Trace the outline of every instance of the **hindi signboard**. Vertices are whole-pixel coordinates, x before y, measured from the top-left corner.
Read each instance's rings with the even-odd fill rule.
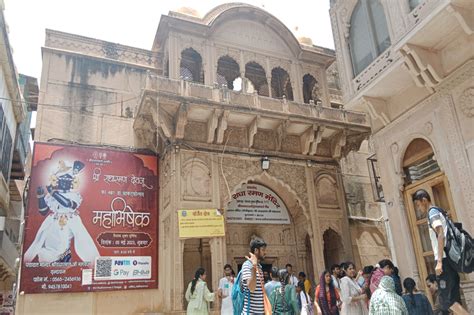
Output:
[[[224,217],[218,209],[201,209],[197,210],[178,210],[179,236],[181,238],[196,238],[219,237],[225,236]]]
[[[28,204],[25,218],[26,224],[22,260],[20,291],[27,293],[70,292],[82,292],[112,290],[156,288],[158,259],[157,255],[158,189],[158,162],[156,156],[103,148],[35,143],[28,197]]]
[[[228,206],[226,213],[226,219],[228,223],[265,224],[290,224],[290,219],[287,208],[278,195],[266,187],[258,184],[244,184],[237,192],[232,195],[232,199]]]

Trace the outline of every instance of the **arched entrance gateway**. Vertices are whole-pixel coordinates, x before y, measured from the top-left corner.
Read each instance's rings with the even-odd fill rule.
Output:
[[[291,263],[295,272],[304,271],[312,281],[314,275],[311,242],[308,234],[310,230],[310,221],[305,216],[304,211],[297,199],[296,195],[287,188],[257,181],[249,181],[236,189],[226,209],[226,235],[227,258],[236,270],[239,270],[249,250],[249,244],[252,238],[257,236],[263,238],[268,245],[266,258],[262,263],[263,269],[269,271],[273,267],[284,268],[286,264]]]

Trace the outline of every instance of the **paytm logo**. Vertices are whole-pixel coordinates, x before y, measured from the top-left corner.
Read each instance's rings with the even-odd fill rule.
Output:
[[[116,260],[114,263],[114,265],[119,266],[130,266],[131,264],[129,260]]]

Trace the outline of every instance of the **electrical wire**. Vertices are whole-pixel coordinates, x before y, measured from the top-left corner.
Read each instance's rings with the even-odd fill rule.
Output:
[[[133,100],[138,99],[138,97],[136,96],[131,98],[114,102],[98,104],[75,104],[65,105],[55,104],[41,103],[37,103],[37,105],[52,107],[72,108],[77,107],[93,107],[108,106],[112,105],[119,104]],[[0,97],[0,100],[5,100],[13,102],[22,103],[28,105],[32,102],[30,102],[21,100],[15,100],[8,98]]]

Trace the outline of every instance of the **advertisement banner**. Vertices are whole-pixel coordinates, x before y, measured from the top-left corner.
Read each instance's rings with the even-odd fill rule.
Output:
[[[290,224],[290,219],[287,208],[278,195],[266,187],[258,184],[244,184],[236,193],[232,195],[232,199],[227,208],[226,215],[227,223],[264,224]]]
[[[20,290],[25,293],[70,292],[82,292],[131,289],[157,288],[158,254],[158,201],[158,162],[156,156],[103,148],[41,143],[35,143],[32,161],[32,168],[28,194],[28,204],[25,216],[25,229],[22,260]]]
[[[226,236],[225,235],[224,217],[218,209],[201,209],[197,210],[179,210],[178,213],[179,235],[180,238],[195,238],[218,237]]]

